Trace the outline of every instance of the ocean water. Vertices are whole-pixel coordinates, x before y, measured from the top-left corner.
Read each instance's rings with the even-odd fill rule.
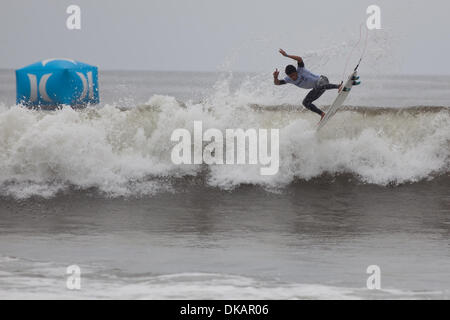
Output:
[[[0,72],[0,298],[144,298],[317,299],[448,298],[450,285],[450,102],[450,76],[369,76],[361,72],[362,85],[353,89],[345,106],[318,135],[315,130],[318,116],[300,106],[306,92],[292,86],[273,87],[271,74],[104,71],[100,73],[101,105],[76,110],[66,107],[56,111],[29,110],[15,105],[15,81],[13,71],[4,70]],[[280,132],[280,166],[277,176],[260,176],[258,165],[174,165],[171,160],[171,133],[177,128],[193,129],[193,121],[201,120],[204,128],[278,128]],[[66,268],[75,264],[81,268],[81,290],[68,290]],[[381,290],[368,290],[366,268],[375,264],[381,269]],[[335,96],[335,92],[328,91],[316,103],[325,110]],[[331,82],[339,82],[339,76],[329,75]]]

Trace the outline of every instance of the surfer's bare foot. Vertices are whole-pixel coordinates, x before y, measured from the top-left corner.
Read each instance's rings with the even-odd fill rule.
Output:
[[[321,120],[324,118],[325,114],[323,111],[321,114]]]
[[[343,87],[343,81],[341,81],[341,82],[338,89],[338,93],[340,93],[342,91]]]

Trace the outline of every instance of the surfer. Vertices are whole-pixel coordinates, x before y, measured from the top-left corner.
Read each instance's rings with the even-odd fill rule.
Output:
[[[340,89],[342,85],[330,84],[328,78],[322,75],[320,76],[314,74],[305,68],[305,65],[301,57],[287,54],[282,48],[278,51],[284,56],[297,61],[297,69],[292,65],[288,65],[285,69],[286,76],[283,81],[278,79],[279,72],[277,68],[273,74],[275,85],[282,85],[288,83],[293,84],[301,88],[308,89],[312,89],[305,97],[302,103],[308,109],[320,115],[322,119],[326,114],[312,103],[319,98],[326,90],[333,89]]]

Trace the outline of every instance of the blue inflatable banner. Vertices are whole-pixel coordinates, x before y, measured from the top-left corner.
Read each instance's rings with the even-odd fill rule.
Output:
[[[23,104],[29,106],[56,106],[64,104],[74,106],[99,103],[98,80],[98,68],[87,64],[69,59],[48,59],[32,64],[21,69],[16,70],[16,76],[17,104]]]

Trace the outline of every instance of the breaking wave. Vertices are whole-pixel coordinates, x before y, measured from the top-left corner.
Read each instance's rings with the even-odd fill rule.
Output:
[[[21,198],[36,196],[51,197],[57,193],[68,189],[83,190],[92,189],[109,196],[138,196],[173,190],[173,182],[197,176],[207,186],[229,190],[243,184],[257,185],[272,189],[281,189],[299,180],[304,181],[323,176],[351,175],[359,183],[386,185],[411,183],[449,174],[450,164],[450,107],[378,108],[348,107],[338,113],[320,133],[316,132],[317,115],[289,105],[272,106],[254,105],[247,102],[231,101],[218,97],[207,99],[199,103],[189,102],[185,104],[170,96],[154,95],[146,104],[128,108],[112,105],[75,111],[70,108],[47,112],[17,107],[0,109],[0,195]],[[280,165],[278,175],[261,176],[257,165],[175,165],[170,158],[172,147],[176,144],[169,139],[174,129],[185,128],[193,132],[193,121],[203,121],[203,130],[214,128],[222,130],[229,128],[280,128]]]

